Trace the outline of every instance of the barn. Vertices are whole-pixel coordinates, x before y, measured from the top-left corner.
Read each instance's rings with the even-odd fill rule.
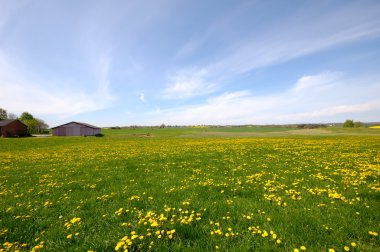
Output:
[[[52,130],[52,135],[55,136],[92,136],[96,135],[101,133],[100,132],[101,128],[85,123],[77,122],[76,122],[70,122],[65,124],[51,128]]]
[[[16,119],[5,119],[0,121],[0,136],[3,137],[16,137],[29,136],[27,126],[23,123],[20,121]]]

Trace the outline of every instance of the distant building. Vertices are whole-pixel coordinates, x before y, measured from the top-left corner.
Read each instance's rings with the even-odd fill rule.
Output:
[[[17,137],[28,136],[28,130],[26,125],[20,121],[16,119],[6,119],[0,121],[0,136],[3,137]]]
[[[51,128],[52,130],[52,135],[55,136],[92,136],[96,135],[101,133],[100,132],[101,128],[89,124],[78,122],[70,122],[65,124]]]

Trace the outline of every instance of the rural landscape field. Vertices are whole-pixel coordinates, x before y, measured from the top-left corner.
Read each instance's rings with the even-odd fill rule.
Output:
[[[380,251],[380,141],[380,129],[326,129],[304,130],[277,128],[243,128],[212,129],[181,128],[122,130],[103,130],[104,137],[56,137],[13,139],[0,139],[0,251],[228,251]]]

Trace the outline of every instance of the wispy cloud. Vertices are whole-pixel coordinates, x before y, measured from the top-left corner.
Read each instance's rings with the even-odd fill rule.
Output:
[[[302,76],[288,90],[270,95],[256,96],[248,91],[240,91],[227,93],[208,99],[205,103],[196,105],[183,107],[176,109],[161,110],[159,113],[154,113],[149,116],[152,118],[159,117],[160,119],[156,121],[152,121],[149,123],[158,123],[163,121],[170,124],[241,124],[248,123],[259,124],[278,123],[323,122],[338,122],[348,118],[365,121],[378,120],[376,117],[380,112],[380,98],[374,94],[375,90],[380,90],[380,79],[378,76],[374,82],[367,84],[363,86],[364,79],[351,79],[340,72],[324,72],[316,75]],[[359,95],[361,99],[355,99]]]
[[[106,54],[100,56],[98,60],[96,61],[95,66],[95,70],[97,73],[95,78],[98,80],[96,92],[98,96],[103,97],[107,100],[113,100],[114,96],[110,94],[110,86],[111,84],[109,78],[111,63],[110,57]]]
[[[16,1],[12,1],[0,0],[0,35],[2,29],[12,17],[13,15],[17,10],[18,9],[26,5],[29,1],[27,0]]]
[[[256,4],[252,1],[245,1],[241,2],[237,1],[234,6],[230,7],[227,13],[211,17],[210,16],[211,22],[207,25],[201,24],[198,28],[196,32],[180,47],[176,54],[176,57],[179,58],[190,56],[198,51],[206,44],[210,42],[210,40],[214,42],[213,39],[222,37],[223,41],[218,40],[218,44],[224,41],[231,39],[226,37],[226,30],[234,30],[230,28],[231,23],[237,20],[248,10],[252,8]]]
[[[314,11],[319,7],[314,5],[309,6],[302,11],[297,12],[290,17],[280,19],[276,19],[270,23],[263,24],[265,29],[253,29],[253,32],[248,32],[243,36],[234,38],[226,37],[223,39],[229,41],[229,46],[220,51],[206,64],[202,67],[208,72],[210,76],[217,76],[223,73],[227,75],[236,74],[240,74],[251,71],[255,69],[281,63],[331,48],[335,46],[352,42],[356,40],[380,36],[380,15],[380,5],[372,6],[355,2],[345,5],[341,5],[323,12],[320,10]],[[202,49],[202,44],[206,45],[209,39],[212,38],[209,34],[215,33],[223,34],[222,28],[212,23],[202,37],[196,37],[189,40],[179,51],[179,55],[186,54]],[[238,9],[243,14],[244,10]],[[230,15],[236,16],[236,12]],[[225,17],[220,22],[224,22]]]
[[[170,82],[163,92],[163,97],[167,99],[187,99],[208,94],[216,90],[216,84],[205,81],[205,76],[207,73],[203,70],[193,70],[191,71],[187,71],[178,73],[169,77]]]
[[[325,36],[315,35],[306,27],[300,27],[299,31],[288,34],[281,32],[274,34],[269,34],[261,39],[249,39],[245,45],[239,46],[234,53],[228,55],[219,62],[215,62],[206,67],[210,72],[217,72],[226,71],[234,73],[244,73],[258,68],[265,67],[275,64],[281,63],[303,56],[327,49],[340,44],[348,43],[360,38],[380,35],[380,21],[361,24],[357,24],[352,27],[342,27],[333,29],[329,29],[327,24],[323,24],[327,30]],[[308,27],[320,26],[318,24],[309,23]],[[294,27],[295,24],[290,24],[286,27]],[[287,33],[287,28],[283,30]]]

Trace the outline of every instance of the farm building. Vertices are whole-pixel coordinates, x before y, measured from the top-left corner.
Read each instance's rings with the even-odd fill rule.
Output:
[[[55,136],[93,136],[99,134],[101,129],[98,127],[89,124],[78,122],[72,122],[57,126],[52,128],[52,135]]]
[[[0,136],[3,137],[15,137],[26,136],[30,135],[28,133],[27,126],[23,123],[20,121],[16,119],[6,119],[0,121]]]

